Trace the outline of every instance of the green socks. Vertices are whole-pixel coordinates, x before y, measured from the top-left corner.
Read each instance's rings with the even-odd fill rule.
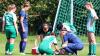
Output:
[[[6,53],[12,53],[12,52],[14,48],[14,44],[11,44],[7,42],[5,48]]]
[[[6,42],[5,51],[8,52],[9,50],[9,42]]]
[[[10,44],[9,47],[9,52],[11,53],[12,52],[14,48],[14,44]]]
[[[96,44],[93,44],[93,54],[96,54]]]
[[[89,44],[89,55],[95,55],[96,53],[96,44]]]

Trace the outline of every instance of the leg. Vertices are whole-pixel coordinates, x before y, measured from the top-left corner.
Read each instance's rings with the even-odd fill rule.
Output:
[[[88,32],[88,36],[89,46],[89,55],[95,55],[96,53],[96,41],[95,36],[93,32]]]
[[[24,53],[24,51],[26,47],[27,38],[28,36],[28,32],[20,32],[21,39],[20,43],[19,47],[20,45],[20,53]]]
[[[75,46],[75,44],[71,43],[69,43],[67,47],[64,48],[67,53],[74,53],[74,50],[73,50]]]
[[[9,52],[9,46],[10,42],[8,37],[7,40],[5,48],[5,52],[6,50],[5,54],[8,54]]]
[[[74,43],[69,43],[67,47],[63,49],[67,50],[66,51],[66,52],[74,54],[72,53],[75,53],[77,56],[77,50],[79,50],[83,49],[83,44],[77,43],[78,44]]]
[[[23,39],[22,37],[20,44],[20,52],[23,53],[24,53],[24,51],[26,47],[26,45],[27,39],[25,38]]]
[[[17,36],[15,28],[11,29],[9,31],[10,36],[9,34],[10,37],[9,40],[10,45],[9,43],[9,54],[12,54],[13,48],[14,50],[14,45],[15,39]]]
[[[14,48],[14,43],[15,39],[14,38],[10,38],[9,50],[9,54],[12,54],[12,52]]]
[[[47,49],[46,51],[45,49],[45,53],[48,55],[53,55],[54,53],[55,52],[51,49]]]
[[[38,35],[36,39],[35,40],[35,46],[38,46],[39,44],[39,42],[40,44],[43,38],[43,36],[42,35]]]

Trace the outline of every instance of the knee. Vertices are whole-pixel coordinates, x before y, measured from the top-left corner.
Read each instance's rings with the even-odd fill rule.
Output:
[[[78,46],[78,50],[82,50],[84,47],[84,45],[82,44]]]
[[[14,44],[15,39],[11,38],[10,40],[9,38],[9,43]]]
[[[73,53],[72,49],[68,48],[69,47],[65,47],[64,50],[68,53]]]
[[[23,41],[27,42],[27,39],[25,38],[20,40]]]

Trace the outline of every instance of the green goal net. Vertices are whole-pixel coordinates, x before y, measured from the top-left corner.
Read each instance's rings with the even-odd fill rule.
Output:
[[[95,10],[96,10],[98,16],[99,18],[100,12],[100,0],[59,0],[59,3],[56,15],[54,25],[54,30],[52,31],[57,32],[57,28],[56,30],[57,24],[59,24],[65,22],[69,23],[70,25],[74,26],[73,29],[76,30],[77,34],[78,35],[84,37],[82,36],[86,36],[86,31],[87,33],[86,29],[87,15],[87,10],[85,8],[85,3],[88,2],[92,2],[93,5]],[[98,37],[100,34],[100,19],[96,21],[96,31],[95,32],[97,33],[95,33]]]

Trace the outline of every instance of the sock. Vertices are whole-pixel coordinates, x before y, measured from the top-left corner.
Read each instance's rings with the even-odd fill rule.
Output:
[[[5,51],[8,52],[9,50],[9,42],[6,42]]]
[[[89,44],[89,55],[92,55],[93,53],[93,44]]]
[[[19,44],[20,48],[20,52],[22,52],[22,41],[20,41],[20,46]]]
[[[91,55],[91,44],[89,44],[89,55]]]
[[[10,44],[9,47],[9,51],[11,54],[14,48],[14,44]]]
[[[96,44],[93,44],[93,54],[96,55]]]
[[[20,44],[20,52],[24,53],[25,47],[26,49],[26,42],[25,41],[21,41]]]
[[[93,56],[93,44],[91,44],[91,53]]]

